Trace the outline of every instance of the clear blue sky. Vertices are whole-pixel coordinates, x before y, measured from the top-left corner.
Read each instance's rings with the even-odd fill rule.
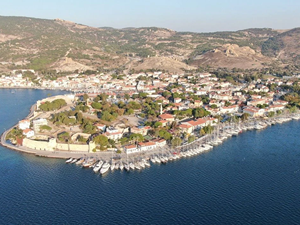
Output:
[[[215,31],[237,30],[249,28],[258,28],[267,27],[277,29],[287,29],[296,27],[300,27],[300,0],[196,0],[9,0],[1,2],[0,15],[5,16],[21,16],[51,19],[58,18],[96,27],[108,26],[116,28],[133,27],[144,27],[153,26],[169,28],[173,30],[180,31],[208,32]]]

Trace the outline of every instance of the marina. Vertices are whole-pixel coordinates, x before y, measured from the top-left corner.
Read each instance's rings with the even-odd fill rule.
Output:
[[[257,121],[255,120],[250,120],[243,123],[225,124],[219,124],[211,134],[203,136],[191,143],[175,148],[161,148],[141,154],[130,154],[130,158],[126,153],[126,157],[122,158],[120,153],[118,157],[114,157],[114,153],[111,154],[111,158],[107,158],[107,155],[99,158],[95,157],[68,158],[65,162],[68,164],[75,164],[84,168],[92,168],[95,173],[106,174],[110,170],[111,172],[125,169],[126,172],[137,170],[142,170],[155,164],[166,164],[182,158],[193,157],[208,151],[221,144],[230,137],[236,136],[248,130],[261,130],[276,124],[281,124],[293,120],[300,120],[300,114],[295,113],[293,114],[286,114],[273,118],[269,118]]]

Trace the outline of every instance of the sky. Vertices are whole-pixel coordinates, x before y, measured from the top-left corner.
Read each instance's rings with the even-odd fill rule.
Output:
[[[262,28],[285,29],[300,27],[300,0],[194,0],[9,0],[1,3],[0,12],[0,16],[21,16],[48,19],[54,19],[58,18],[94,27],[112,27],[116,28],[135,27],[159,27],[168,28],[177,31],[205,32],[224,31],[233,31],[251,28]]]

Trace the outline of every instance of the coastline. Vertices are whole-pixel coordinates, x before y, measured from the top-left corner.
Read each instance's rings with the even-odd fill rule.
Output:
[[[135,153],[128,155],[125,153],[103,152],[77,152],[57,150],[53,151],[49,151],[33,149],[23,146],[19,146],[11,144],[6,141],[6,137],[9,132],[19,124],[16,124],[1,134],[0,143],[3,147],[24,153],[31,154],[41,157],[63,159],[72,158],[89,157],[93,156],[94,157],[99,157],[107,159],[111,159],[112,157],[121,158],[134,158],[138,156],[149,157],[155,154],[162,154],[163,149],[159,148],[152,150],[140,153]],[[216,130],[211,134],[200,137],[194,141],[190,143],[184,145],[178,146],[172,149],[167,146],[164,147],[164,150],[180,153],[179,152],[189,151],[191,149],[197,148],[203,144],[210,144],[214,146],[216,142],[212,140],[217,136],[217,140],[219,135],[219,131]],[[29,119],[34,116],[34,113],[36,109],[37,103],[34,103],[30,108],[29,114],[24,119]],[[248,123],[252,123],[256,121],[248,121]],[[274,120],[277,118],[271,118]],[[276,122],[271,125],[280,122]],[[290,120],[293,118],[289,118]]]

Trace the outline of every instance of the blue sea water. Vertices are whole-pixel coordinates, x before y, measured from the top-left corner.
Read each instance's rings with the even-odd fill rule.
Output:
[[[299,138],[300,122],[292,121],[287,123],[273,126],[261,131],[250,131],[229,139],[211,151],[198,156],[169,163],[165,165],[155,165],[140,172],[135,171],[129,173],[116,171],[103,176],[94,174],[91,170],[65,164],[64,160],[43,158],[21,153],[0,147],[0,224],[155,224],[300,224],[300,142]],[[0,89],[1,106],[0,111],[0,128],[1,132],[8,128],[27,115],[30,107],[36,100],[46,97],[49,92],[53,95],[61,92],[34,90],[15,90],[15,94],[8,89]]]

